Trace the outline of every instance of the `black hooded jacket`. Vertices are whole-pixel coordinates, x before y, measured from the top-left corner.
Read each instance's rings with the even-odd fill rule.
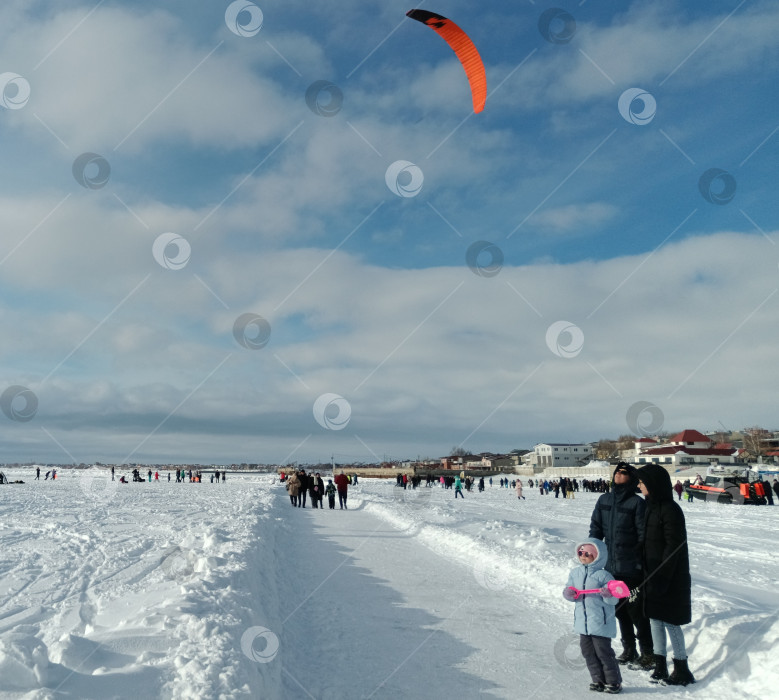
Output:
[[[592,514],[589,532],[589,537],[605,541],[608,553],[607,569],[617,579],[634,579],[641,578],[642,569],[641,554],[644,537],[645,502],[637,493],[638,478],[636,469],[629,465],[622,463],[615,469],[626,468],[630,473],[629,482],[625,484],[612,484],[610,492],[600,495]]]
[[[638,469],[638,477],[648,490],[643,555],[643,562],[646,576],[644,606],[645,616],[676,625],[683,625],[691,622],[691,582],[685,520],[682,509],[674,500],[670,475],[665,468],[656,464],[650,464]]]

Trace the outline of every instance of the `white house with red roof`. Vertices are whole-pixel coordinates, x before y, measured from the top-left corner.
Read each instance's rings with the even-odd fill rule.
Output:
[[[670,438],[665,444],[636,443],[636,455],[634,462],[639,464],[656,463],[666,466],[679,467],[683,468],[696,465],[707,465],[713,462],[721,464],[733,464],[737,462],[739,457],[739,450],[731,446],[718,445],[709,438],[696,430],[686,429]]]

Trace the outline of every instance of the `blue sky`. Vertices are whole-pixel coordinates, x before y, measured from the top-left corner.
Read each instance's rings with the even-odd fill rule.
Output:
[[[1,143],[0,311],[5,331],[0,348],[0,429],[5,461],[309,461],[340,455],[344,461],[444,455],[454,444],[476,452],[528,448],[537,442],[590,440],[648,429],[627,420],[639,400],[657,406],[667,430],[773,427],[779,276],[775,171],[779,141],[775,91],[779,10],[770,1],[621,3],[617,9],[599,3],[443,2],[428,8],[457,22],[473,39],[485,64],[489,93],[485,111],[473,115],[467,79],[454,54],[434,32],[404,15],[412,7],[395,2],[167,2],[42,2],[6,2],[0,11]],[[74,161],[91,152],[111,169],[106,184],[86,188],[73,174]],[[330,81],[340,98],[332,116],[317,115],[306,102],[307,89],[317,81]],[[388,187],[387,172],[400,160],[411,164],[422,189],[402,197]],[[544,34],[538,20],[554,7],[575,31],[561,39],[559,21]],[[227,19],[241,7],[239,25],[263,16],[259,31],[230,31]],[[271,335],[252,325],[235,329],[246,313],[265,318]],[[166,233],[178,239],[158,256],[153,246]]]

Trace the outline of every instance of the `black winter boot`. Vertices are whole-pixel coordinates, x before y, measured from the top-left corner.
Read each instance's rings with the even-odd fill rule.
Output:
[[[619,664],[624,665],[634,661],[638,659],[638,654],[634,643],[626,643],[623,639],[622,643],[623,645],[623,652],[615,658]]]
[[[696,682],[688,667],[687,659],[681,660],[673,659],[674,669],[670,676],[665,681],[661,681],[663,685],[679,685],[684,686]]]
[[[632,670],[646,671],[650,671],[655,668],[656,658],[652,652],[642,652],[638,659],[629,663],[628,668]]]
[[[655,663],[655,670],[651,675],[649,680],[653,683],[660,683],[661,681],[665,681],[669,679],[666,656],[654,655]]]

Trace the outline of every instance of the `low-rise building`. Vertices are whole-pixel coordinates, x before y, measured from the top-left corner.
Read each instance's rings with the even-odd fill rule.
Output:
[[[593,454],[592,445],[580,443],[571,444],[567,443],[541,443],[534,446],[534,457],[529,461],[535,466],[545,468],[577,467],[589,463]]]
[[[444,469],[461,471],[467,468],[470,469],[467,465],[470,463],[478,463],[480,466],[482,457],[479,455],[459,455],[455,456],[449,456],[441,458],[441,468]]]
[[[707,465],[715,462],[721,464],[734,464],[740,462],[740,450],[732,446],[717,445],[714,441],[696,430],[687,429],[669,438],[668,443],[643,446],[636,444],[637,452],[634,462],[640,464],[655,463],[674,468],[683,468],[698,465]]]
[[[482,464],[483,468],[494,469],[500,469],[508,471],[511,471],[521,463],[521,455],[517,453],[510,454],[484,456],[482,459]]]

